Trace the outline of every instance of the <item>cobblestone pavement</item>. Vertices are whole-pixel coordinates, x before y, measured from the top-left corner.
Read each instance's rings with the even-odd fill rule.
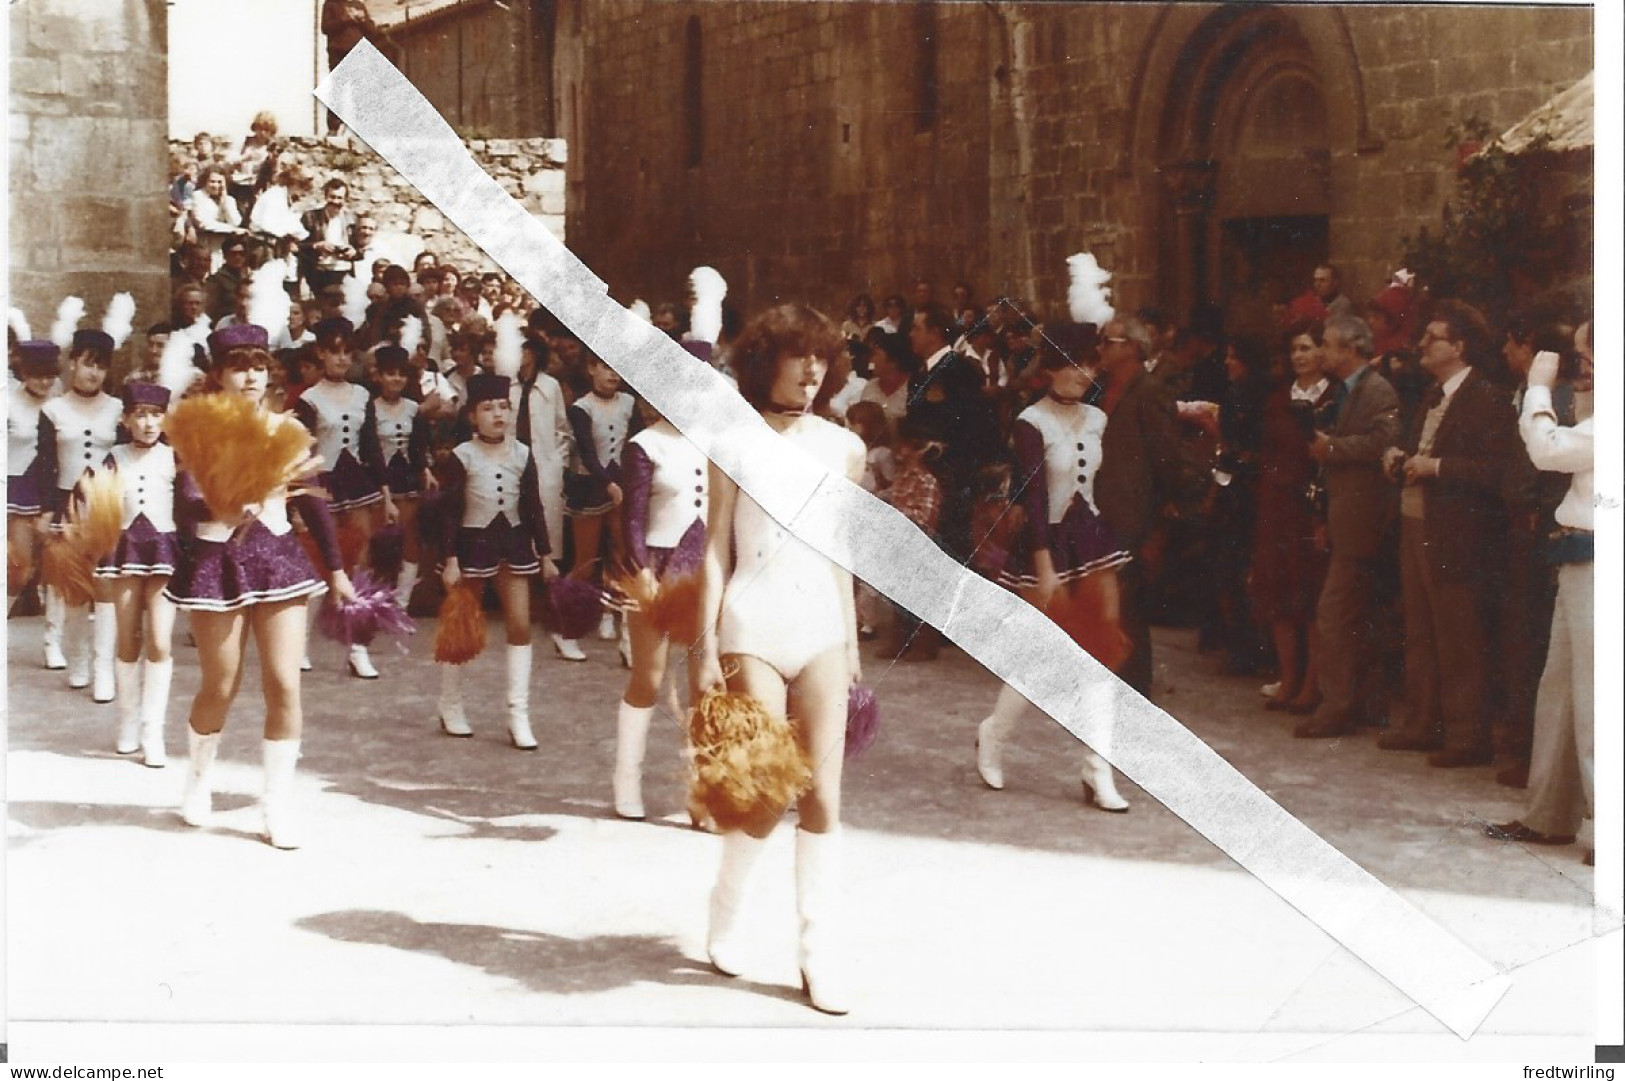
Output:
[[[645,772],[649,822],[621,822],[608,809],[615,703],[625,679],[610,643],[588,642],[589,663],[566,665],[538,646],[532,701],[540,752],[511,750],[497,710],[471,709],[475,739],[445,739],[434,725],[430,624],[402,656],[386,645],[373,651],[385,679],[368,684],[347,675],[338,646],[320,642],[304,685],[307,731],[297,790],[309,842],[298,852],[275,851],[256,838],[259,761],[258,683],[251,668],[223,744],[215,828],[190,830],[174,814],[184,780],[184,712],[198,679],[194,652],[178,642],[168,769],[150,770],[113,754],[114,713],[39,666],[37,618],[9,622],[8,1011],[15,1027],[46,1020],[533,1026],[672,1026],[1089,1031],[1131,1055],[1178,1045],[1143,1042],[1150,1031],[1240,1035],[1223,1053],[1259,1058],[1336,1043],[1347,1032],[1436,1035],[1443,1029],[1172,814],[1125,782],[1132,814],[1103,815],[1081,802],[1073,738],[1035,713],[1014,734],[1002,793],[983,788],[974,772],[973,731],[997,690],[988,673],[951,648],[935,663],[892,665],[865,659],[884,712],[879,742],[847,770],[846,938],[860,1003],[844,1020],[813,1013],[796,986],[793,841],[788,823],[775,834],[751,898],[753,963],[741,980],[717,976],[704,961],[705,903],[719,844],[687,826],[678,725],[657,716]],[[1484,839],[1480,824],[1515,816],[1519,801],[1485,770],[1430,771],[1417,755],[1381,754],[1370,735],[1330,742],[1292,740],[1287,718],[1261,710],[1256,681],[1216,676],[1187,631],[1158,631],[1157,700],[1290,811],[1516,979],[1481,1038],[1587,1042],[1592,941],[1591,874],[1577,849],[1524,849]],[[499,686],[502,658],[493,651],[475,661],[469,685]]]

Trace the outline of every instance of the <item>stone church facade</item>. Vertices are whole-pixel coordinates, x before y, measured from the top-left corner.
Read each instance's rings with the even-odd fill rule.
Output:
[[[747,311],[783,296],[841,308],[855,291],[892,292],[925,278],[942,294],[963,278],[979,297],[1020,296],[1050,311],[1065,294],[1065,256],[1089,249],[1115,274],[1120,307],[1160,304],[1185,317],[1202,303],[1219,304],[1234,324],[1253,324],[1270,297],[1303,290],[1316,261],[1333,259],[1356,298],[1376,291],[1399,261],[1402,235],[1437,220],[1462,149],[1449,144],[1447,132],[1473,118],[1500,132],[1593,69],[1593,13],[1584,7],[1201,4],[598,1],[561,5],[560,53],[575,57],[557,92],[571,102],[562,134],[569,142],[571,244],[620,296],[679,300],[689,267],[714,264]]]

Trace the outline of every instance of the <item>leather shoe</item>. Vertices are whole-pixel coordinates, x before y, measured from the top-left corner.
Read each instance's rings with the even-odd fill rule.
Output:
[[[1314,713],[1321,706],[1322,699],[1318,696],[1312,700],[1308,701],[1295,700],[1286,704],[1285,709],[1289,714],[1297,716],[1306,716]]]
[[[1517,789],[1527,789],[1529,777],[1529,767],[1522,763],[1516,763],[1502,769],[1496,776],[1496,782],[1500,785]]]
[[[1517,820],[1507,823],[1486,826],[1484,831],[1487,836],[1493,839],[1517,843],[1550,846],[1565,846],[1575,842],[1575,835],[1546,835],[1526,826]]]
[[[1310,739],[1339,738],[1351,734],[1351,729],[1347,725],[1325,720],[1321,721],[1306,721],[1295,728],[1293,734],[1295,738]]]
[[[1494,761],[1493,751],[1487,748],[1455,748],[1442,750],[1429,755],[1427,760],[1428,766],[1436,768],[1455,768],[1485,766],[1492,765]]]
[[[1382,750],[1413,752],[1434,752],[1442,750],[1442,743],[1436,739],[1399,730],[1387,732],[1378,738],[1377,746]]]

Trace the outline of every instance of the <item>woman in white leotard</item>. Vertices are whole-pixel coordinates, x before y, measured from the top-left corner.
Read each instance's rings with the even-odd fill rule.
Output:
[[[701,684],[751,694],[773,713],[789,719],[812,761],[813,784],[799,802],[796,838],[797,897],[801,919],[800,958],[803,985],[814,1007],[828,1013],[847,1013],[836,935],[840,846],[840,791],[848,688],[860,676],[852,576],[797,540],[713,464],[710,469],[707,547],[702,579],[704,624]],[[757,316],[734,345],[733,362],[740,392],[774,430],[827,468],[857,483],[863,475],[866,449],[859,437],[817,415],[844,381],[844,347],[838,329],[824,315],[800,305],[782,305]],[[723,855],[711,901],[708,952],[713,965],[728,976],[741,970],[734,934],[749,875],[785,807],[765,807],[758,823],[723,835]]]

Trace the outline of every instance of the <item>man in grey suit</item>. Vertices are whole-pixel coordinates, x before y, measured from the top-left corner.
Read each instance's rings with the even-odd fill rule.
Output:
[[[1362,318],[1345,315],[1328,320],[1324,334],[1324,371],[1344,391],[1329,432],[1318,432],[1310,453],[1321,464],[1328,503],[1327,532],[1331,557],[1316,616],[1320,645],[1317,658],[1323,700],[1317,716],[1301,724],[1293,733],[1300,738],[1325,738],[1346,735],[1362,724],[1382,722],[1386,701],[1376,656],[1376,577],[1383,541],[1397,508],[1396,491],[1382,469],[1384,454],[1399,441],[1399,400],[1391,385],[1368,364],[1373,352],[1372,332]]]

